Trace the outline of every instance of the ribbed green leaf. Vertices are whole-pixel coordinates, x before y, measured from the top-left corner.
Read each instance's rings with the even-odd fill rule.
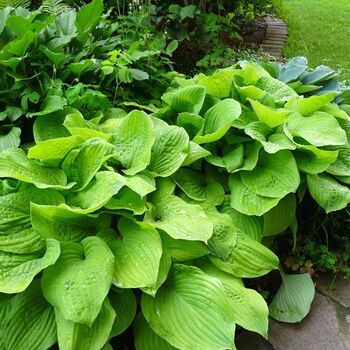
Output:
[[[307,175],[307,182],[309,190],[312,196],[315,200],[327,213],[345,208],[350,202],[350,189],[346,186],[339,184],[335,179],[330,176],[326,174],[320,174],[318,175]]]
[[[315,294],[315,289],[314,284],[309,274],[286,275],[281,270],[282,279],[282,283],[277,293],[269,306],[269,312],[271,317],[279,321],[293,323],[300,322],[308,313]]]
[[[70,242],[61,243],[61,254],[56,264],[46,269],[43,274],[42,281],[43,292],[45,297],[62,315],[67,320],[83,324],[91,327],[98,316],[103,302],[107,295],[111,285],[114,266],[114,258],[113,254],[104,241],[97,237],[88,237],[79,244]]]
[[[137,223],[122,217],[118,223],[118,230],[122,236],[118,240],[116,235],[114,238],[112,232],[107,233],[103,233],[99,236],[106,241],[115,255],[115,264],[113,274],[113,284],[120,288],[138,288],[151,286],[156,283],[162,254],[162,242],[157,230],[150,225],[141,222]]]
[[[207,215],[200,206],[187,203],[178,197],[174,196],[166,196],[161,198],[154,203],[154,206],[151,211],[146,213],[145,221],[151,223],[154,227],[165,231],[170,236],[175,239],[198,240],[206,242],[211,236],[213,231],[213,226]]]
[[[289,193],[296,191],[300,182],[300,178],[295,159],[289,151],[281,151],[272,155],[263,152],[260,155],[257,166],[251,171],[244,171],[240,172],[242,183],[255,193],[261,196],[272,197],[282,197]]]
[[[330,165],[326,170],[329,173],[333,175],[342,176],[349,176],[350,174],[350,146],[343,146],[341,147],[331,147],[332,152],[333,151],[338,151],[338,156],[336,160],[332,163]]]
[[[4,128],[0,128],[0,152],[10,148],[17,147],[20,145],[20,141],[21,129],[16,127],[6,128],[8,127]]]
[[[189,144],[189,138],[184,129],[176,126],[169,126],[161,129],[156,133],[156,138],[152,148],[152,152],[150,164],[148,170],[155,174],[156,176],[167,177],[174,173],[181,165],[187,156]]]
[[[276,109],[266,106],[262,104],[258,101],[255,101],[251,99],[248,100],[251,104],[255,113],[260,121],[266,123],[269,127],[273,128],[282,124],[287,120],[287,117],[288,111],[283,109]]]
[[[158,335],[162,337],[173,346],[185,350],[190,350],[198,348],[205,350],[224,350],[234,348],[233,340],[234,336],[234,324],[233,317],[227,297],[219,280],[205,274],[197,268],[188,266],[175,264],[173,267],[165,285],[160,289],[154,298],[144,294],[142,298],[142,311],[149,325]]]
[[[273,269],[278,269],[279,263],[278,257],[269,249],[260,243],[241,233],[238,233],[236,244],[233,248],[228,258],[224,261],[216,257],[210,255],[209,257],[213,264],[223,271],[231,274],[236,277],[247,278],[251,278],[263,276]]]
[[[40,281],[36,280],[23,292],[18,294],[9,301],[10,305],[9,313],[7,312],[1,326],[1,340],[4,345],[4,349],[18,350],[29,349],[45,350],[54,345],[57,341],[55,316],[53,307],[44,299],[40,287]]]
[[[108,340],[116,314],[107,297],[104,301],[97,317],[90,327],[86,325],[78,323],[65,319],[59,310],[55,308],[55,315],[57,326],[58,345],[60,350],[100,350]]]
[[[32,203],[31,206],[31,220],[34,230],[40,235],[45,238],[53,238],[61,242],[69,241],[74,242],[79,242],[86,237],[96,235],[101,229],[109,227],[110,222],[109,217],[102,215],[96,216],[90,216],[86,214],[75,211],[66,206],[39,205]]]
[[[39,188],[64,188],[67,183],[67,178],[63,170],[45,166],[34,160],[28,159],[22,149],[12,148],[0,153],[0,177],[7,177],[12,178],[33,184]]]
[[[145,113],[141,111],[133,111],[123,118],[117,131],[113,136],[111,143],[115,145],[117,154],[116,157],[121,163],[125,169],[122,171],[129,175],[133,175],[145,169],[150,162],[151,156],[151,151],[154,140],[153,128],[153,124],[149,116]]]
[[[140,313],[137,317],[134,324],[134,338],[136,350],[150,350],[148,349],[157,350],[177,350],[168,343],[151,329],[143,315]]]
[[[5,293],[18,293],[24,291],[29,285],[37,274],[49,266],[54,264],[60,255],[60,245],[58,241],[50,239],[46,240],[46,251],[44,255],[39,253],[41,252],[29,254],[20,254],[4,252],[0,251],[0,292]]]
[[[94,28],[100,19],[104,8],[102,0],[93,0],[88,4],[81,8],[77,15],[77,18],[75,24],[77,29],[79,33],[83,33],[88,32],[94,29]]]

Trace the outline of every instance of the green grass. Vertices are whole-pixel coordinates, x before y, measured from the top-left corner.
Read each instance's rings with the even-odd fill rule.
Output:
[[[327,65],[339,72],[342,80],[346,80],[350,83],[350,0],[284,0],[284,8],[279,15],[287,22],[289,33],[289,37],[284,49],[284,54],[286,58],[297,56],[303,56],[307,57],[310,67],[315,67],[321,64]]]

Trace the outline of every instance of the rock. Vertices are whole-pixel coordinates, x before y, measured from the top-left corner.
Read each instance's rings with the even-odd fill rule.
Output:
[[[348,309],[337,303],[330,298],[317,292],[309,314],[302,322],[295,324],[288,324],[271,320],[269,327],[269,341],[275,350],[350,350],[350,323],[346,322],[350,313]]]

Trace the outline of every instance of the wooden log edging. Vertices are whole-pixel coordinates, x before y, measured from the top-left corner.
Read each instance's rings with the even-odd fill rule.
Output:
[[[276,62],[283,63],[283,47],[288,37],[288,29],[286,24],[282,20],[270,15],[263,17],[267,25],[265,37],[261,46],[262,50],[275,58]]]

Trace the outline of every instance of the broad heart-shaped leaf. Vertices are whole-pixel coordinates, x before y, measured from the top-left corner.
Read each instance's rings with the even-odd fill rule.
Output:
[[[251,104],[255,113],[260,121],[266,123],[269,127],[273,128],[282,124],[287,120],[287,117],[288,111],[283,109],[278,110],[264,105],[258,101],[255,101],[251,99],[248,100]]]
[[[258,164],[252,171],[244,171],[240,172],[241,179],[244,185],[248,187],[250,190],[259,195],[273,198],[282,197],[289,193],[297,191],[300,181],[299,173],[294,156],[288,151],[284,150],[272,155],[264,152],[260,153]]]
[[[224,196],[224,190],[220,184],[215,182],[207,183],[205,177],[200,173],[194,170],[185,168],[180,168],[172,177],[172,178],[185,194],[190,198],[197,201],[207,201],[217,205],[222,203]]]
[[[42,287],[45,298],[56,308],[57,308],[65,319],[86,325],[90,328],[101,310],[102,304],[107,295],[111,285],[114,266],[114,258],[113,254],[105,242],[98,237],[88,237],[79,244],[70,242],[61,243],[61,254],[55,265],[51,266],[44,271],[42,278]]]
[[[190,138],[192,138],[199,133],[199,132],[202,128],[204,124],[204,119],[200,115],[192,113],[184,112],[183,113],[179,113],[177,118],[176,125],[185,129],[188,134]]]
[[[301,80],[303,84],[314,84],[326,80],[324,79],[329,79],[337,73],[329,67],[324,65],[317,66],[314,70],[303,75],[302,80]]]
[[[58,191],[51,189],[39,190],[33,185],[21,183],[16,191],[9,193],[0,195],[0,251],[24,254],[32,253],[45,247],[45,242],[39,234],[35,232],[31,224],[30,211],[30,203],[47,204],[57,205],[64,202],[64,197]]]
[[[252,289],[245,288],[241,280],[241,279],[236,278],[231,275],[220,270],[212,264],[206,259],[202,259],[195,264],[208,275],[218,278],[223,285],[226,294],[231,305],[235,323],[236,323],[248,330],[256,332],[267,338],[268,322],[268,307],[263,297],[256,291]]]
[[[236,244],[237,235],[237,231],[230,216],[226,214],[218,212],[214,206],[206,205],[204,204],[203,206],[209,218],[213,224],[213,233],[207,244],[208,244],[211,254],[224,260],[224,261],[228,258]]]
[[[134,338],[135,346],[136,350],[150,350],[148,349],[157,350],[178,350],[170,345],[166,340],[161,337],[151,329],[143,315],[140,313],[136,318],[134,325]]]
[[[75,24],[77,29],[79,33],[83,33],[88,32],[93,30],[100,19],[104,8],[102,0],[93,0],[92,2],[86,5],[82,8],[80,10],[77,15],[77,18]]]
[[[111,289],[108,296],[110,302],[112,306],[116,313],[116,317],[110,334],[110,338],[116,336],[124,332],[130,325],[134,319],[136,314],[137,305],[137,301],[135,295],[131,289],[119,289],[117,290]]]
[[[307,60],[305,57],[299,56],[301,57],[294,57],[293,59],[289,60],[287,64],[283,65],[281,70],[280,71],[277,79],[285,83],[288,83],[292,81],[297,80],[300,75],[304,72],[307,66]]]
[[[328,113],[319,111],[307,117],[304,117],[298,113],[292,113],[288,118],[288,120],[285,126],[293,137],[301,137],[312,145],[317,146],[340,145],[345,145],[347,142],[346,133],[339,125],[335,117]]]
[[[309,273],[292,275],[287,275],[281,270],[282,283],[277,293],[269,306],[269,313],[271,317],[279,321],[284,322],[293,323],[300,322],[308,313],[315,294],[315,287]]]
[[[55,95],[48,95],[44,100],[41,106],[40,107],[40,111],[31,113],[27,113],[28,118],[29,117],[34,116],[38,116],[47,115],[54,112],[61,110],[67,105],[65,98]]]
[[[152,192],[156,190],[155,179],[149,172],[145,171],[132,176],[124,176],[123,179],[125,181],[125,185],[138,194],[142,197],[143,197]]]
[[[121,163],[125,169],[122,171],[129,175],[133,175],[145,169],[150,162],[151,156],[151,151],[154,140],[153,127],[152,121],[148,115],[141,111],[133,111],[122,119],[121,123],[117,131],[113,136],[111,143],[115,145],[117,154],[116,157]]]
[[[182,166],[190,165],[191,164],[198,160],[206,157],[210,155],[210,152],[199,145],[191,141],[190,140],[189,145],[188,153],[182,164]]]
[[[335,162],[338,156],[338,151],[335,151],[320,149],[314,146],[308,145],[298,145],[298,148],[293,153],[297,163],[298,168],[302,171],[308,174],[316,174],[321,173],[327,170],[332,163]]]
[[[236,72],[237,71],[231,68],[226,69],[218,69],[215,73],[208,77],[203,74],[199,74],[197,80],[198,78],[198,85],[204,86],[207,94],[220,98],[229,98],[233,83],[233,78]]]
[[[157,176],[167,177],[174,173],[181,165],[185,159],[188,153],[189,142],[189,138],[185,130],[176,126],[168,126],[161,129],[157,130],[155,142],[153,143],[151,158],[148,170]]]
[[[26,349],[34,349],[43,350],[51,348],[57,341],[55,316],[53,307],[44,299],[40,287],[40,280],[34,280],[30,286],[23,292],[18,294],[9,301],[9,309],[1,323],[1,342],[4,346],[3,349],[19,350]]]
[[[72,207],[76,207],[80,208],[78,212],[89,213],[93,212],[104,206],[114,195],[118,193],[120,189],[124,186],[125,182],[123,176],[117,173],[110,171],[102,171],[97,173],[94,179],[82,190],[73,195],[67,199],[67,204]]]
[[[37,117],[34,122],[33,128],[34,140],[37,142],[55,138],[67,137],[71,135],[63,125],[66,116],[72,113],[78,113],[80,112],[71,107],[65,107],[63,110],[54,112],[48,115],[42,116]]]
[[[202,107],[205,97],[205,89],[203,86],[195,85],[192,85],[185,87],[174,90],[164,94],[161,99],[166,102],[173,110],[179,113],[184,112],[194,113],[198,114]]]
[[[230,204],[232,208],[243,214],[250,215],[261,216],[272,208],[277,205],[277,204],[281,198],[274,198],[262,196],[258,195],[246,186],[244,184],[238,174],[231,174],[229,180],[229,185],[231,192],[231,202]]]
[[[115,155],[115,147],[111,144],[100,138],[94,138],[85,142],[81,148],[73,150],[70,152],[63,163],[62,167],[70,180],[76,182],[80,188],[84,188],[91,180],[93,178],[104,162]]]
[[[31,221],[35,232],[45,238],[53,238],[61,242],[70,241],[79,243],[84,238],[95,235],[102,229],[109,227],[110,221],[109,217],[102,214],[96,217],[75,211],[67,206],[39,205],[32,203],[30,209]]]
[[[303,115],[307,115],[313,112],[317,111],[322,107],[327,105],[335,99],[337,93],[327,93],[321,95],[308,97],[306,98],[298,97],[290,100],[285,104],[284,108],[293,111],[297,112]]]
[[[269,249],[260,243],[241,233],[237,233],[237,239],[235,247],[231,251],[230,255],[226,261],[213,256],[209,255],[211,262],[221,270],[230,274],[236,277],[249,278],[259,277],[264,275],[274,269],[278,269],[279,261],[277,256]]]
[[[232,220],[236,230],[244,234],[257,241],[261,241],[261,239],[263,232],[264,222],[262,217],[255,216],[251,215],[246,215],[232,208],[230,204],[231,199],[229,195],[226,195],[224,202],[220,209],[220,211],[230,216]]]
[[[46,240],[46,251],[44,255],[39,253],[25,254],[20,254],[4,252],[0,251],[0,293],[18,293],[24,291],[29,285],[37,274],[49,266],[54,264],[60,255],[60,245],[58,241],[50,239]]]
[[[269,211],[263,215],[264,223],[264,228],[263,235],[266,236],[275,235],[280,233],[287,229],[291,224],[295,218],[296,206],[296,200],[294,194],[289,194],[281,199],[277,205]]]
[[[119,219],[118,227],[121,237],[119,237],[111,230],[100,233],[99,236],[106,241],[111,248],[115,256],[115,265],[113,271],[113,284],[120,288],[138,288],[151,286],[156,283],[162,254],[162,242],[157,230],[150,225],[140,222],[135,222],[123,217]]]
[[[195,240],[207,242],[207,240],[211,237],[213,230],[213,225],[205,212],[200,206],[187,203],[177,196],[170,195],[157,198],[157,201],[153,203],[153,207],[145,216],[145,221],[151,223],[156,228],[163,230],[171,237],[175,239]]]
[[[345,208],[350,202],[350,189],[346,186],[339,184],[334,178],[329,175],[325,174],[320,174],[318,175],[307,175],[307,182],[309,190],[311,195],[314,199],[327,213]]]
[[[296,92],[290,87],[286,84],[273,78],[270,76],[263,76],[265,77],[261,77],[255,85],[257,87],[270,94],[276,103],[279,104],[283,103],[293,98],[298,96]]]
[[[241,107],[239,103],[233,99],[226,99],[219,102],[212,107],[205,113],[204,118],[204,124],[203,129],[200,134],[194,137],[193,141],[199,144],[203,143],[207,143],[211,142],[216,141],[223,137],[232,125],[235,119],[239,117],[241,113]]]
[[[42,161],[53,160],[60,160],[64,158],[68,152],[77,147],[83,142],[83,139],[78,136],[72,136],[68,137],[64,137],[55,139],[51,139],[43,141],[39,141],[36,145],[30,148],[28,152],[28,157],[37,159]]]
[[[57,332],[59,348],[61,350],[100,350],[108,340],[116,314],[107,296],[102,305],[101,310],[91,327],[65,319],[58,309],[55,309],[55,315],[57,326]]]
[[[27,158],[23,150],[16,148],[11,148],[0,153],[0,178],[7,177],[34,184],[37,188],[64,188],[67,183],[67,177],[63,170],[57,168],[47,167],[34,160]]]
[[[336,160],[326,169],[327,172],[333,175],[340,176],[350,176],[350,146],[332,147],[329,149],[333,151],[338,151],[338,156]]]
[[[153,331],[163,338],[173,346],[185,350],[199,349],[208,350],[224,350],[234,348],[234,322],[233,317],[228,300],[225,294],[224,289],[220,281],[203,273],[202,271],[195,267],[175,264],[172,269],[166,283],[159,290],[154,298],[144,294],[142,298],[142,312]]]
[[[4,127],[0,128],[0,152],[7,149],[15,147],[17,147],[20,145],[20,141],[21,129],[16,127]]]

